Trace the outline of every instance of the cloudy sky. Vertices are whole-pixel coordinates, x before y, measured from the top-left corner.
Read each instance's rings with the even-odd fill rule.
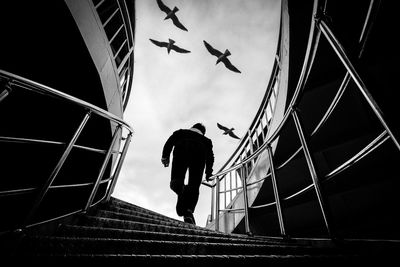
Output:
[[[217,128],[217,123],[235,128],[235,132],[240,138],[244,135],[257,111],[268,84],[276,50],[280,15],[280,0],[162,0],[171,10],[175,5],[180,9],[176,14],[188,31],[183,31],[175,26],[170,19],[164,20],[165,14],[158,7],[156,0],[136,0],[136,20],[134,82],[124,119],[132,126],[135,132],[117,184],[113,196],[176,219],[183,220],[175,213],[176,195],[169,189],[170,167],[164,168],[160,162],[163,145],[172,132],[181,128],[190,128],[195,122],[202,122],[207,128],[206,136],[213,141],[215,159],[214,172],[218,171],[235,149],[240,141],[225,135]],[[198,226],[205,226],[207,217],[210,212],[211,189],[201,185],[199,201],[194,214]],[[203,39],[222,52],[227,48],[231,51],[230,61],[243,73],[236,73],[229,70],[222,64],[215,64],[217,58],[208,53],[204,45]],[[176,45],[192,52],[183,55],[172,50],[169,55],[165,48],[158,47],[149,41],[149,38],[161,41],[176,40]]]

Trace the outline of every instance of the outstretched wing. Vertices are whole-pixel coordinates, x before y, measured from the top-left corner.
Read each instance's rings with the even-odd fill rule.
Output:
[[[241,139],[232,132],[229,132],[229,136],[234,137],[232,138]]]
[[[230,130],[228,128],[218,123],[217,124],[218,128],[220,128],[220,129],[225,131]]]
[[[209,52],[211,54],[218,57],[223,54],[223,53],[212,47],[210,44],[203,40],[205,46]]]
[[[241,73],[241,71],[240,71],[232,64],[228,58],[224,58],[222,61],[227,68],[234,72]]]
[[[149,39],[151,42],[160,47],[167,47],[168,43],[164,42],[156,41],[158,40]]]
[[[188,50],[186,50],[175,45],[173,45],[172,48],[174,50],[177,52],[182,53],[190,53],[190,51]]]
[[[164,4],[161,0],[157,0],[157,3],[160,9],[161,10],[167,14],[171,12],[171,9]]]
[[[171,18],[173,22],[174,25],[181,29],[185,31],[188,31],[184,25],[180,22],[176,15],[173,15]]]

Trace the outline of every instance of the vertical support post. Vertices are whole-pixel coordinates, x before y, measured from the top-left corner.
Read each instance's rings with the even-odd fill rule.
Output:
[[[224,182],[224,191],[223,195],[224,201],[224,209],[226,209],[227,205],[226,201],[227,191],[227,182],[226,175],[223,176]]]
[[[341,61],[351,76],[364,97],[379,120],[395,144],[400,151],[400,146],[399,141],[395,137],[383,117],[383,113],[376,102],[373,98],[366,86],[348,57],[344,49],[338,40],[323,19],[326,17],[322,16],[316,18],[316,24],[326,38]]]
[[[278,218],[280,229],[281,234],[284,238],[286,235],[282,210],[279,193],[277,183],[275,170],[273,160],[273,155],[271,146],[268,143],[267,148],[268,156],[270,165],[271,177],[273,188],[274,195],[276,203],[276,206]]]
[[[217,231],[219,231],[219,220],[220,202],[220,197],[219,193],[220,189],[220,179],[217,175],[216,186],[216,193],[215,191],[216,199],[216,208],[215,229]]]
[[[243,191],[244,210],[245,214],[245,230],[246,234],[251,235],[252,235],[251,230],[250,232],[249,219],[248,202],[247,187],[246,176],[247,171],[245,170],[245,166],[242,162],[242,158],[241,160],[241,167],[240,167],[242,183]]]
[[[260,123],[261,127],[261,131],[263,143],[265,142],[265,140],[266,136],[264,135],[266,135],[264,131],[264,127],[265,127],[263,122],[263,118],[261,116]]]
[[[329,210],[326,204],[323,196],[319,179],[313,161],[312,156],[309,150],[309,146],[303,131],[303,127],[295,107],[292,107],[292,111],[291,113],[293,117],[295,124],[303,150],[313,182],[314,187],[317,197],[321,210],[324,221],[329,235],[332,236],[332,233],[329,219]]]
[[[215,196],[215,190],[216,192],[215,186],[212,186],[211,193],[211,218],[210,218],[212,223],[213,220],[214,222],[214,212]],[[215,178],[218,179],[218,176]]]
[[[69,143],[51,174],[42,187],[41,190],[34,201],[31,209],[28,213],[27,217],[25,219],[23,226],[24,227],[28,224],[33,216],[36,212],[42,202],[50,187],[54,181],[68,156],[77,140],[86,124],[91,115],[91,111],[90,110],[86,112],[84,117]]]
[[[111,155],[112,150],[116,140],[117,140],[118,134],[121,129],[121,127],[119,124],[115,130],[111,143],[107,152],[101,168],[99,173],[92,190],[85,207],[84,209],[85,213],[87,210],[91,205],[97,192],[98,188],[100,184],[101,179],[104,173],[108,163],[109,159]]]
[[[233,187],[232,182],[232,172],[229,172],[230,184],[230,201],[231,203],[233,198],[232,195],[232,191]]]
[[[121,156],[117,164],[116,170],[115,170],[111,184],[109,189],[107,193],[107,196],[106,201],[109,201],[112,194],[116,185],[123,163],[127,153],[129,145],[131,141],[132,136],[132,132],[131,131],[128,135],[126,140],[124,146]]]

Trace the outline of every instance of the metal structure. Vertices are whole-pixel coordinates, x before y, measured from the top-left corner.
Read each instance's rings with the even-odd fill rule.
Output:
[[[49,228],[63,220],[72,220],[76,214],[83,213],[103,201],[108,201],[114,189],[133,134],[133,129],[123,119],[123,114],[128,102],[133,81],[135,17],[135,2],[122,0],[88,0],[78,1],[67,0],[59,1],[25,3],[23,9],[18,3],[6,2],[0,4],[0,9],[7,11],[0,19],[0,30],[4,38],[0,51],[0,111],[3,115],[0,130],[0,154],[2,170],[0,185],[0,212],[7,215],[0,224],[0,235],[35,227]]]
[[[13,143],[21,143],[29,145],[33,145],[33,149],[40,148],[40,146],[55,146],[60,147],[63,151],[51,173],[42,186],[16,188],[0,191],[0,196],[5,198],[10,196],[19,197],[26,195],[34,195],[33,203],[23,203],[30,207],[26,214],[22,214],[24,220],[17,224],[13,230],[21,229],[45,223],[85,211],[105,199],[109,199],[112,193],[133,134],[133,129],[125,122],[114,115],[91,104],[48,87],[18,76],[0,70],[0,80],[6,81],[7,87],[13,90],[24,90],[33,92],[40,95],[48,101],[60,101],[70,103],[72,109],[80,109],[83,118],[79,125],[72,136],[69,140],[49,140],[7,136],[0,136],[0,142]],[[91,182],[83,183],[57,184],[57,177],[60,171],[64,166],[67,159],[73,149],[86,151],[91,153],[103,155],[104,159],[96,179]],[[62,213],[45,220],[34,218],[45,197],[49,194],[49,191],[60,191],[71,188],[87,188],[89,193],[83,199],[85,204],[73,211],[66,213]],[[76,144],[79,137],[90,119],[94,114],[116,125],[112,139],[107,150],[94,147],[89,147]],[[116,160],[110,173],[105,177],[105,170],[110,163],[111,155],[116,155]],[[123,145],[117,150],[115,150],[117,139],[124,140]],[[106,185],[106,190],[98,194],[98,189],[101,184]]]
[[[398,122],[393,118],[396,111],[382,100],[383,88],[368,87],[366,80],[361,73],[375,64],[390,69],[395,67],[387,64],[385,60],[373,58],[379,51],[374,50],[379,43],[379,31],[386,27],[391,5],[384,1],[355,1],[350,4],[342,1],[302,1],[301,5],[289,0],[283,0],[281,10],[281,26],[276,59],[264,99],[247,133],[225,165],[215,174],[213,183],[202,182],[212,190],[211,212],[207,227],[218,231],[265,235],[283,238],[293,237],[322,238],[391,239],[399,241],[400,237],[396,224],[398,220],[392,209],[400,203],[394,191],[388,188],[398,185],[393,165],[400,160],[399,147]],[[371,77],[378,80],[386,78],[373,69]],[[383,199],[371,199],[369,195],[381,195]],[[387,175],[387,179],[381,179],[375,174]],[[308,33],[307,41],[304,33],[302,37],[298,32]],[[396,89],[388,87],[389,92]],[[354,109],[357,115],[351,115]]]

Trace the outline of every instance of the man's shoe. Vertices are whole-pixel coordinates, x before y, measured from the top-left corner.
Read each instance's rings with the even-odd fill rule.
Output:
[[[194,217],[192,213],[188,213],[184,215],[184,222],[195,225],[196,224],[195,221]]]

